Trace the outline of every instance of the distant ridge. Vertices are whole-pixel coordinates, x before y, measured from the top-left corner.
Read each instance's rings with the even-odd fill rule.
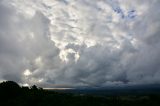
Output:
[[[112,96],[117,95],[145,95],[160,94],[160,85],[152,84],[148,85],[140,85],[124,86],[120,86],[116,87],[118,86],[101,87],[96,87],[88,88],[82,87],[84,88],[67,89],[60,89],[62,90],[54,89],[50,89],[50,90],[66,93],[80,94],[95,95],[104,96],[108,95]]]

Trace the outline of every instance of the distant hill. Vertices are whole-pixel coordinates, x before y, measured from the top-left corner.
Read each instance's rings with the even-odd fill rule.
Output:
[[[158,93],[141,93],[140,95],[136,92],[134,92],[139,90],[142,92],[143,88],[147,90],[144,92],[149,92],[157,89],[157,91],[155,92],[159,92],[159,87],[154,86],[154,87],[149,86],[145,88],[143,87],[137,87],[130,89],[130,87],[123,88],[119,89],[110,87],[112,88],[92,89],[75,89],[54,91],[52,90],[44,90],[34,85],[30,87],[25,87],[19,86],[16,82],[11,81],[7,81],[0,83],[0,106],[160,106],[160,94]],[[105,95],[99,95],[99,91],[100,93]],[[119,96],[116,92],[120,92]],[[106,95],[107,93],[109,94],[110,93],[112,95]],[[126,93],[124,96],[124,92]],[[135,95],[136,94],[137,94],[139,95]]]
[[[99,87],[93,88],[84,88],[68,89],[49,89],[49,91],[53,91],[66,93],[81,94],[93,95],[100,96],[114,96],[129,95],[160,95],[160,85],[152,84],[148,85],[142,85],[126,86],[118,86],[120,87],[115,86],[103,87],[99,88],[101,87],[97,88]]]

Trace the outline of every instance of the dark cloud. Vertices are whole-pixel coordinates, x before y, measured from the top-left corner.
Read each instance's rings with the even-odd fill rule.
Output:
[[[22,83],[33,83],[26,77],[25,79],[24,72],[27,68],[28,69],[32,72],[40,73],[43,75],[35,75],[35,79],[37,77],[44,77],[44,72],[40,72],[43,71],[51,67],[43,66],[42,69],[38,69],[42,67],[42,66],[40,67],[37,59],[37,64],[35,59],[40,58],[39,62],[40,61],[41,61],[46,64],[50,63],[51,66],[51,60],[52,62],[56,61],[54,65],[53,66],[57,64],[59,59],[58,56],[59,50],[56,48],[54,43],[49,40],[49,28],[47,27],[50,21],[46,18],[41,13],[37,11],[35,15],[30,19],[26,19],[25,17],[21,15],[16,13],[16,9],[13,7],[8,8],[6,5],[1,3],[0,7],[1,9],[0,14],[4,14],[2,15],[1,16],[0,23],[2,23],[0,26],[0,63],[1,80],[13,80]]]
[[[10,0],[2,0],[0,3],[0,74],[0,80],[13,80],[23,84],[37,84],[44,87],[78,87],[82,86],[89,87],[100,87],[113,85],[132,84],[144,84],[159,83],[160,79],[159,77],[160,73],[160,60],[159,56],[160,50],[160,44],[159,27],[160,29],[159,8],[160,2],[157,0],[152,1],[148,0],[136,0],[132,1],[112,0],[92,0],[94,1],[86,0],[55,0],[57,1],[48,0],[44,1],[40,0],[38,2],[31,0],[24,1],[16,0],[8,1]]]

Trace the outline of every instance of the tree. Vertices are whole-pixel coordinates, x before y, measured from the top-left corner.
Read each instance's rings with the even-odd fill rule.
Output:
[[[12,81],[5,81],[1,83],[0,84],[0,92],[1,96],[0,94],[1,98],[5,98],[3,99],[8,98],[12,98],[19,95],[21,90],[21,88],[16,82]]]
[[[38,90],[38,87],[35,85],[34,85],[30,87],[32,88],[30,89],[34,90]]]

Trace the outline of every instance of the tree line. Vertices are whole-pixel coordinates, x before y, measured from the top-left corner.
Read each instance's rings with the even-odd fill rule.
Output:
[[[0,84],[0,106],[160,106],[160,96],[158,95],[148,95],[134,96],[130,95],[124,96],[108,96],[104,97],[89,95],[82,95],[67,93],[61,93],[53,91],[43,90],[43,88],[40,88],[35,85],[28,87],[19,86],[16,82],[10,81],[5,81],[1,83]]]

